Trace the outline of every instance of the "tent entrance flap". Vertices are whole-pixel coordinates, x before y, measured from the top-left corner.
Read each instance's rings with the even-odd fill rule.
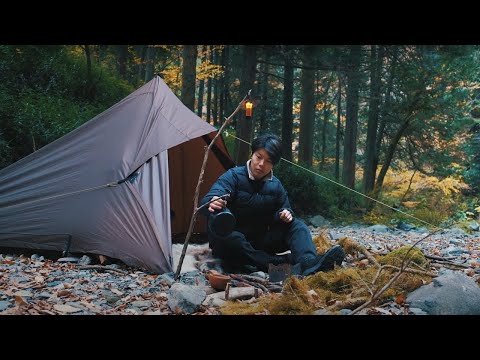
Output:
[[[186,234],[188,230],[193,212],[193,203],[196,189],[203,160],[205,153],[205,149],[207,140],[203,137],[199,137],[171,148],[168,150],[169,162],[170,202],[171,213],[174,214],[172,221],[172,235]],[[199,200],[206,194],[217,178],[234,165],[228,153],[223,139],[220,136],[215,143],[216,149],[209,154],[203,180],[200,189]],[[193,232],[202,234],[206,233],[206,218],[198,215]],[[215,136],[216,132],[213,132],[206,135],[211,139]]]

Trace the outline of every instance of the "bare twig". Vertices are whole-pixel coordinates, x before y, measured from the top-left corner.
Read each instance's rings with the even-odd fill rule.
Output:
[[[436,277],[439,275],[431,272],[419,270],[408,268],[407,267],[404,271],[404,272],[416,274],[420,275],[424,275],[432,277]],[[383,268],[389,268],[397,270],[400,270],[400,268],[395,266],[389,265],[383,265]]]
[[[409,264],[412,260],[412,256],[408,257],[408,256],[412,249],[422,241],[426,239],[442,229],[438,228],[437,230],[432,232],[415,242],[408,250],[402,260],[402,262],[398,272],[378,291],[375,292],[367,302],[353,310],[351,314],[352,315],[356,314],[363,309],[369,306],[373,303],[399,278],[401,274],[405,272]],[[375,280],[376,281],[382,270],[385,266],[382,266],[377,273]]]
[[[208,147],[206,147],[203,161],[199,177],[197,184],[195,193],[194,200],[193,212],[181,255],[179,261],[175,275],[175,280],[178,281],[179,276],[191,235],[192,235],[195,222],[198,215],[199,209],[197,208],[199,199],[200,187],[203,181],[204,174],[208,158],[209,152],[211,148],[226,126],[231,122],[234,115],[240,110],[243,103],[247,98],[249,94],[247,94],[240,102],[232,114],[227,118],[225,120],[223,124],[213,139],[210,143]]]
[[[380,265],[376,259],[373,256],[365,247],[361,246],[360,249],[361,252],[366,256],[369,261],[375,265],[375,266],[380,267]]]
[[[430,255],[424,255],[426,258],[434,260],[441,260],[439,261],[452,260],[457,258],[455,256],[447,257],[442,257]]]
[[[82,266],[77,266],[78,269],[92,269],[104,271],[109,272],[113,272],[120,273],[127,276],[128,272],[119,269],[111,268],[105,266],[99,265],[80,265]]]

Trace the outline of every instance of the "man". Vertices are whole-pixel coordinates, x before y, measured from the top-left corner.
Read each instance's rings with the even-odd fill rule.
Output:
[[[255,139],[251,145],[252,155],[245,165],[232,168],[218,178],[210,190],[201,201],[200,206],[214,200],[200,212],[208,217],[208,238],[213,255],[222,259],[225,266],[236,269],[246,265],[253,266],[263,271],[268,271],[268,263],[278,265],[283,263],[300,264],[302,275],[306,276],[316,272],[332,270],[335,263],[340,266],[345,256],[343,249],[338,245],[331,248],[324,255],[318,255],[308,228],[303,222],[297,219],[291,208],[287,194],[281,183],[273,174],[273,168],[281,159],[281,141],[276,135],[266,134]],[[235,218],[235,226],[232,232],[228,233],[215,228],[215,216],[222,211],[226,206]],[[219,197],[230,193],[229,199],[225,200]],[[291,250],[291,254],[283,255],[275,254]]]

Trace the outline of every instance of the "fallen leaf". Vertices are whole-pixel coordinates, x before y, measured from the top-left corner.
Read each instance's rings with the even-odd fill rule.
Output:
[[[123,292],[115,288],[112,288],[109,290],[115,294],[120,296],[124,294]]]
[[[82,311],[81,309],[69,305],[57,304],[52,307],[57,311],[64,313],[74,313]]]

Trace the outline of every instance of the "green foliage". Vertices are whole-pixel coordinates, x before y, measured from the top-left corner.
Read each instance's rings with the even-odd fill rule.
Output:
[[[480,192],[480,123],[477,123],[472,129],[472,135],[469,142],[466,148],[467,154],[469,155],[470,161],[469,168],[466,172],[465,177],[466,182],[470,184],[474,193]]]
[[[274,169],[274,173],[281,181],[288,193],[291,204],[294,210],[302,214],[320,214],[331,219],[344,219],[348,216],[349,210],[357,205],[355,196],[345,190],[330,182],[312,174],[303,169],[281,161],[279,165]],[[340,200],[344,197],[344,201]]]
[[[2,123],[0,138],[0,167],[4,167],[64,135],[103,111],[131,92],[133,88],[124,81],[117,79],[110,70],[93,62],[89,73],[87,70],[86,59],[82,49],[70,46],[0,46],[0,119]]]

